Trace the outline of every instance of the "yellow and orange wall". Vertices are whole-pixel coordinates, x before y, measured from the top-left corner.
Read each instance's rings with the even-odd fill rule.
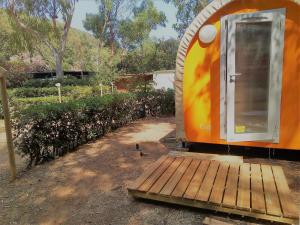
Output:
[[[223,1],[215,0],[205,9],[199,15],[184,36],[178,52],[176,78],[175,84],[176,88],[176,112],[177,132],[178,138],[191,142],[199,142],[219,144],[231,144],[238,145],[300,150],[300,4],[298,0],[231,0]],[[228,143],[220,138],[220,27],[220,21],[221,17],[231,14],[236,14],[266,10],[278,9],[279,8],[286,8],[284,53],[282,77],[282,87],[280,121],[280,134],[279,143],[257,142],[238,142]],[[215,39],[212,43],[206,45],[201,43],[198,38],[198,32],[201,26],[212,23],[217,29],[217,35]]]

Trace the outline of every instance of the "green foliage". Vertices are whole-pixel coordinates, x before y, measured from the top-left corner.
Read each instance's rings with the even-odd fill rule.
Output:
[[[25,82],[29,80],[32,77],[29,75],[25,73],[30,70],[29,65],[29,64],[24,62],[24,61],[16,59],[4,64],[3,67],[8,71],[7,82],[7,87],[11,88],[18,87],[22,86]]]
[[[63,21],[59,20],[54,24],[51,17],[49,17],[49,12],[53,12],[53,16],[57,16],[54,9],[48,8],[57,1],[40,1],[16,0],[20,7],[15,8],[16,14],[27,27],[22,30],[12,14],[8,17],[9,10],[0,10],[0,39],[2,44],[0,48],[0,65],[11,73],[8,82],[9,87],[29,86],[40,87],[52,87],[58,81],[49,82],[45,81],[26,81],[30,78],[24,75],[29,72],[55,69],[57,61],[52,52],[61,52],[59,57],[63,57],[62,66],[63,70],[81,70],[95,71],[96,75],[92,82],[97,84],[99,83],[108,84],[116,79],[120,74],[129,73],[141,73],[167,69],[174,69],[178,44],[176,40],[153,40],[149,39],[150,32],[160,26],[164,26],[166,19],[165,15],[155,7],[152,0],[99,0],[99,14],[87,15],[84,25],[87,30],[91,31],[98,40],[88,33],[70,28],[68,32],[68,39],[64,49],[60,49],[60,38],[64,30]],[[84,81],[83,84],[71,84],[67,83],[62,85],[89,85]],[[70,6],[58,5],[59,9],[67,8]],[[64,0],[57,3],[63,4]],[[47,13],[42,13],[47,9]],[[16,64],[21,68],[16,68]]]
[[[5,11],[0,9],[0,19],[1,17],[0,24],[0,44],[1,42],[0,49],[0,66],[4,66],[3,65],[10,57],[11,56],[18,53],[19,52],[17,48],[15,48],[14,41],[14,33],[9,23],[9,21]]]
[[[133,9],[133,14],[134,14],[132,19],[129,18],[122,21],[120,21],[119,30],[119,35],[124,48],[132,49],[141,45],[144,40],[148,39],[151,31],[157,28],[157,26],[165,26],[166,18],[163,12],[159,11],[154,5],[153,0],[144,0],[141,5]]]
[[[10,99],[9,104],[10,102],[10,110],[12,114],[18,115],[20,111],[26,108],[30,107],[34,105],[43,105],[53,103],[58,103],[59,101],[58,95],[58,91],[57,87],[34,88],[32,87],[25,87],[23,88],[16,88],[8,90],[8,94]],[[62,102],[66,102],[72,100],[78,99],[91,96],[101,96],[101,91],[99,86],[64,86],[61,88],[62,98]],[[111,94],[111,87],[102,85],[102,94]],[[3,119],[2,105],[0,103],[0,118]]]
[[[55,63],[57,77],[63,77],[63,71],[62,64],[66,48],[67,39],[75,7],[76,0],[52,1],[38,0],[34,1],[30,0],[16,0],[12,1],[7,1],[7,7],[6,9],[10,19],[12,27],[18,34],[18,40],[16,41],[19,45],[30,52],[37,51],[43,55],[45,49],[51,52]],[[58,22],[59,15],[61,20]]]
[[[40,105],[52,103],[58,103],[59,101],[58,96],[44,96],[40,97],[35,97],[17,98],[13,99],[13,104],[21,110],[33,105],[37,105],[36,104]],[[69,101],[71,98],[68,96],[62,96],[62,101],[65,102]]]
[[[52,51],[43,41],[37,40],[28,37],[27,41],[24,40],[24,32],[17,29],[16,24],[12,26],[13,21],[8,16],[4,9],[0,9],[0,39],[1,43],[0,48],[0,66],[9,71],[11,78],[8,83],[9,87],[17,87],[22,84],[17,80],[27,80],[28,78],[24,76],[26,72],[34,72],[38,71],[51,70],[55,69],[55,59]],[[95,71],[97,70],[98,50],[98,42],[93,36],[87,33],[71,28],[69,34],[64,55],[63,68],[65,70],[76,70]],[[30,50],[28,44],[29,40],[33,41],[34,48]],[[58,25],[62,25],[59,22]]]
[[[142,46],[131,51],[125,56],[120,66],[128,73],[141,73],[154,71],[161,70],[167,70],[174,69],[175,67],[176,58],[178,46],[178,41],[173,39],[166,40],[161,40],[155,41],[149,40],[143,42]],[[142,58],[144,60],[139,60]]]
[[[41,97],[54,95],[56,96],[58,95],[58,91],[57,87],[40,88],[36,88],[31,87],[27,88],[18,88],[12,91],[14,97],[21,98],[26,98]],[[63,97],[64,95],[68,95],[74,90],[76,90],[76,87],[70,86],[65,86],[67,87],[62,87],[61,90]]]
[[[18,88],[11,90],[10,91],[10,95],[11,97],[20,98],[32,98],[37,97],[54,96],[58,96],[58,91],[57,87],[33,88],[35,87],[25,87],[23,88]],[[79,98],[92,95],[99,95],[100,93],[100,87],[98,86],[62,86],[61,88],[61,92],[62,96],[68,96],[74,98]],[[108,86],[103,86],[103,92],[106,93],[110,91],[110,87]]]
[[[168,89],[167,91],[159,90],[152,90],[147,88],[138,92],[137,93],[138,98],[143,104],[145,112],[144,111],[145,115],[157,116],[166,115],[175,115],[175,101],[174,90]]]
[[[176,63],[177,52],[179,44],[179,41],[175,39],[169,39],[165,40],[160,40],[156,43],[156,47],[155,66],[156,66],[155,70],[168,70],[175,69]]]
[[[133,8],[138,0],[98,0],[98,14],[87,14],[84,22],[83,23],[85,29],[93,33],[95,37],[99,40],[99,49],[101,52],[101,48],[104,47],[110,46],[112,55],[114,55],[114,49],[117,44],[118,40],[118,29],[119,29],[118,25],[121,18],[126,17],[128,11],[130,16]]]
[[[96,74],[92,79],[94,83],[99,84],[99,83],[108,84],[116,79],[122,72],[122,70],[118,69],[117,64],[118,66],[121,60],[121,52],[116,52],[112,57],[111,55],[108,48],[103,48],[101,51],[101,57]]]
[[[116,129],[144,116],[148,113],[155,116],[174,113],[174,91],[166,91],[131,94],[121,94],[90,97],[62,103],[57,103],[33,106],[21,111],[14,120],[15,140],[15,144],[19,153],[23,156],[29,157],[29,167],[33,164],[39,164],[53,159],[76,149],[76,147],[87,142],[95,139],[104,135],[108,132]]]
[[[176,17],[177,21],[177,23],[173,25],[173,28],[178,32],[178,36],[180,39],[183,35],[185,31],[192,22],[193,20],[198,14],[211,0],[164,0],[165,2],[174,4],[174,5],[177,9]]]
[[[129,94],[121,95],[109,95],[102,97],[95,97],[59,104],[39,105],[28,109],[22,112],[22,117],[18,121],[15,127],[17,131],[16,145],[19,152],[23,155],[29,156],[30,160],[29,165],[33,163],[38,164],[54,158],[74,149],[79,145],[96,138],[102,136],[106,133],[134,120],[139,117],[139,109],[137,108],[135,97]]]
[[[70,56],[66,54],[65,59],[69,58],[73,59],[73,63],[71,64],[71,68],[76,70],[85,71],[96,71],[97,69],[98,51],[97,47],[98,43],[92,36],[86,33],[72,29],[71,28],[67,47],[70,48],[74,51],[72,51],[73,55],[70,55]]]
[[[152,46],[145,42],[149,37],[151,31],[157,28],[157,26],[164,26],[166,19],[165,15],[155,7],[152,0],[118,0],[114,1],[110,0],[99,0],[99,10],[98,14],[87,14],[84,23],[84,27],[88,30],[92,32],[99,41],[99,54],[97,74],[95,78],[97,82],[102,82],[107,83],[113,81],[121,72],[136,71],[145,71],[152,66],[154,52],[151,52]],[[120,8],[125,8],[134,15],[124,16],[124,11]],[[139,69],[131,69],[131,67],[136,67],[139,63]],[[116,46],[120,46],[121,48],[115,49]],[[130,63],[133,61],[137,62],[134,64]],[[134,50],[138,48],[138,52]],[[143,52],[145,48],[146,53]],[[125,5],[129,7],[124,7]]]
[[[107,36],[108,35],[106,30],[103,29],[106,29],[105,24],[105,17],[104,12],[99,12],[99,14],[95,14],[87,13],[86,16],[85,20],[83,21],[83,25],[86,30],[92,32],[96,38],[108,39]]]
[[[25,82],[24,82],[23,86],[26,87],[33,87],[37,88],[48,87],[55,87],[56,82],[57,83],[61,83],[62,86],[84,86],[89,85],[91,84],[91,80],[87,78],[81,79],[80,79],[73,77],[67,77],[69,78],[59,79],[54,79],[56,80],[48,79],[31,79]]]

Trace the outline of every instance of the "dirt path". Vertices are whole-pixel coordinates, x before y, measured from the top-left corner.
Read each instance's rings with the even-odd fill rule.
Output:
[[[126,185],[137,178],[142,172],[145,167],[170,150],[160,141],[165,137],[174,135],[174,118],[153,119],[141,120],[108,135],[93,143],[82,146],[78,151],[69,154],[61,158],[24,172],[19,172],[19,179],[13,183],[9,183],[6,178],[1,180],[0,189],[0,224],[6,225],[13,224],[59,224],[82,225],[88,224],[113,225],[137,225],[141,224],[162,225],[200,225],[206,216],[234,224],[249,224],[236,217],[227,218],[219,214],[204,211],[194,210],[187,208],[135,200],[127,195]],[[141,148],[148,155],[141,157],[135,150],[135,143],[139,143]],[[7,172],[2,167],[0,174]]]

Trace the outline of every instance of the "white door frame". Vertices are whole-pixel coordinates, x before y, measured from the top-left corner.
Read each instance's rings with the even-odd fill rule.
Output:
[[[221,55],[220,88],[220,135],[222,139],[226,139],[228,142],[243,141],[267,141],[275,143],[279,142],[280,110],[281,93],[282,73],[283,50],[284,44],[285,16],[285,9],[273,9],[275,10],[261,11],[253,13],[228,15],[222,18],[221,19]],[[268,131],[265,133],[235,133],[234,112],[235,82],[230,82],[230,75],[235,75],[235,35],[236,23],[259,22],[263,22],[268,21],[272,22],[271,42],[270,49],[271,49],[270,60],[269,90],[268,111]]]

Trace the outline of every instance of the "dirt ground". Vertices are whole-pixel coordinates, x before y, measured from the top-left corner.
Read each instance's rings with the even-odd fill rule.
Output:
[[[0,225],[21,224],[41,224],[46,225],[58,224],[81,225],[89,224],[112,225],[196,225],[203,224],[203,220],[207,217],[231,224],[266,224],[265,222],[220,214],[214,212],[199,210],[147,201],[135,200],[127,194],[126,186],[137,178],[148,165],[173,148],[175,144],[168,141],[170,137],[174,137],[174,118],[151,119],[140,120],[109,134],[93,143],[87,144],[81,147],[76,151],[54,161],[26,170],[24,160],[17,158],[18,168],[18,178],[14,183],[9,182],[9,173],[6,162],[6,153],[1,147],[0,154]],[[300,162],[292,162],[280,160],[257,159],[253,158],[244,161],[274,164],[279,164],[283,167],[298,205],[300,207]],[[141,157],[135,149],[135,143],[139,143],[140,147],[146,155]]]

